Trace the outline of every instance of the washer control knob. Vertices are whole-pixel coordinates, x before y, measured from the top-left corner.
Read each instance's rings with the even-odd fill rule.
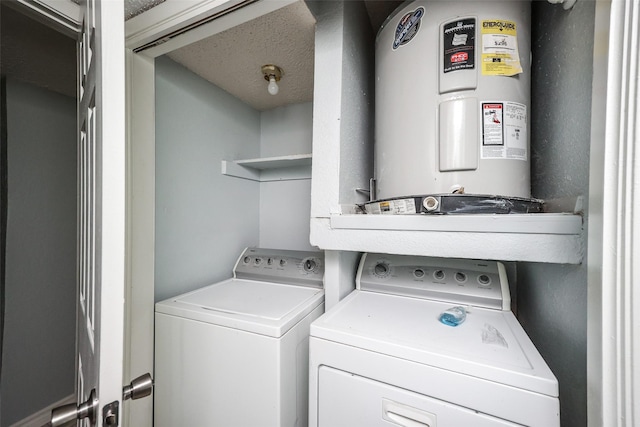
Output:
[[[251,262],[251,258],[249,256],[245,256],[243,259],[244,264],[249,264]]]
[[[256,259],[255,257],[254,263],[256,266],[261,264],[262,263],[262,259],[258,257]]]
[[[316,260],[311,258],[306,258],[308,259],[303,260],[303,268],[305,272],[307,272],[312,273],[316,271],[318,266]]]
[[[420,279],[424,277],[425,275],[424,269],[418,268],[416,269],[415,269],[413,273],[416,278]]]
[[[285,259],[281,259],[279,262],[279,264],[282,268],[283,267],[286,265],[287,261]]]
[[[383,262],[379,262],[374,266],[373,273],[376,276],[382,278],[387,277],[390,273],[389,265]]]

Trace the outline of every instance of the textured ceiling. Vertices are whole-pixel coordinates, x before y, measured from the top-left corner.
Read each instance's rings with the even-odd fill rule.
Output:
[[[167,54],[170,58],[258,110],[265,110],[289,104],[311,101],[313,97],[313,79],[315,19],[303,2],[297,2],[268,14]],[[266,64],[275,64],[283,70],[284,74],[278,84],[281,90],[274,96],[267,93],[267,84],[261,71],[261,66]]]
[[[132,18],[164,2],[166,0],[124,0],[124,9],[125,21]],[[72,0],[74,3],[79,4],[81,0]]]
[[[144,12],[164,2],[166,0],[125,0],[125,21]]]
[[[315,20],[303,0],[213,36],[172,52],[167,55],[193,72],[223,89],[259,111],[290,104],[311,101],[313,97],[313,81]],[[402,2],[397,0],[370,0],[365,3],[372,27],[376,33],[385,18]],[[268,94],[266,88],[267,84],[260,70],[264,64],[276,64],[284,70],[284,76],[279,83],[280,92],[274,96]]]
[[[313,68],[315,20],[302,0],[291,5],[254,20],[173,52],[169,56],[197,74],[217,85],[257,109],[264,110],[283,105],[313,100]],[[8,8],[2,6],[2,73],[74,97],[76,89],[75,41]],[[364,0],[375,33],[384,20],[402,1],[399,0]],[[284,68],[284,76],[279,83],[280,91],[276,96],[268,95],[266,88],[267,84],[260,71],[261,65],[272,63]],[[128,19],[156,6],[166,0],[125,0],[125,17]]]

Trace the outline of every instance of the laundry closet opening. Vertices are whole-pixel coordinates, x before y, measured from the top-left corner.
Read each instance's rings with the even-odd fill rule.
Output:
[[[332,249],[332,267],[341,270],[326,291],[342,297],[353,287],[354,269],[347,268],[360,251],[408,253],[423,243],[431,247],[418,255],[474,257],[516,261],[510,265],[518,288],[513,292],[519,320],[560,382],[562,425],[584,425],[586,414],[586,253],[586,223],[578,218],[579,228],[566,237],[533,233],[472,231],[472,237],[484,232],[485,239],[450,241],[455,232],[406,228],[413,220],[386,228],[363,224],[364,214],[353,220],[349,208],[367,201],[367,196],[356,189],[367,189],[373,173],[373,49],[377,27],[369,27],[367,11],[359,2],[338,3],[316,15],[318,31],[312,63],[328,72],[308,77],[316,98],[265,109],[251,106],[220,83],[213,84],[201,76],[175,51],[155,60],[156,89],[155,288],[156,302],[228,277],[243,246],[273,246],[291,249],[308,249],[310,196],[311,192],[311,241],[324,249]],[[575,202],[588,194],[592,84],[595,2],[579,2],[569,13],[543,0],[532,2],[531,130],[532,196],[548,200]],[[280,171],[264,171],[247,165],[259,165],[262,160],[289,156],[303,163],[287,169],[305,169],[304,157],[313,152],[314,178],[259,182],[266,176],[282,178]],[[267,58],[251,66],[267,98],[267,82],[260,73],[261,66],[272,62],[284,69],[278,96],[285,94],[290,75],[287,66]],[[550,258],[545,252],[562,252],[548,243],[557,240],[575,249],[563,262]],[[247,49],[228,44],[221,47],[234,51],[237,57],[250,56]],[[190,47],[195,58],[211,57],[195,44]],[[232,66],[221,54],[215,58],[224,69]],[[305,135],[305,142],[289,137],[294,131]],[[245,177],[223,175],[223,169],[232,175],[241,169]],[[580,209],[574,202],[562,213]],[[444,245],[449,252],[432,253]],[[571,30],[583,27],[584,34]],[[253,36],[255,28],[244,31]],[[510,243],[501,247],[494,241]],[[288,179],[304,172],[286,175]]]
[[[315,20],[304,2],[296,2],[176,50],[155,60],[156,168],[155,297],[157,301],[230,277],[235,261],[244,248],[250,246],[311,251],[309,239],[313,105],[314,38]],[[268,83],[261,68],[266,65],[275,65],[283,71],[277,82],[279,89],[276,95],[268,93]]]

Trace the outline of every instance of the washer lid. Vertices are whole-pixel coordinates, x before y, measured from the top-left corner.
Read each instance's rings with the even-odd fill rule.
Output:
[[[156,303],[156,312],[176,316],[279,338],[298,322],[324,301],[324,290],[315,288],[239,279],[229,279],[158,303]]]
[[[455,327],[444,325],[439,320],[440,314],[455,304],[356,290],[311,325],[311,336],[320,338],[428,365],[551,396],[558,397],[558,382],[516,319],[512,312],[473,307],[469,308],[464,322]]]

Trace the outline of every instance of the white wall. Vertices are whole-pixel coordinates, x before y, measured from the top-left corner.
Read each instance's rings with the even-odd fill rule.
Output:
[[[156,60],[156,233],[155,300],[162,300],[231,277],[233,265],[245,246],[305,250],[314,249],[309,245],[310,179],[263,183],[221,175],[220,161],[311,153],[312,103],[302,103],[262,112],[257,111],[169,59],[163,57]]]
[[[260,113],[169,59],[162,57],[156,60],[156,224],[155,297],[157,301],[230,277],[234,263],[244,247],[257,245],[259,237],[258,209],[260,196],[258,182],[221,175],[221,160],[228,160],[259,157],[260,148]]]
[[[265,182],[260,184],[260,247],[300,250],[311,250],[316,249],[309,244],[310,223],[311,179],[285,181]],[[261,113],[261,157],[283,156],[294,154],[311,154],[312,147],[313,104],[309,102],[272,109]]]
[[[263,157],[282,156],[293,154],[310,154],[312,148],[313,102],[305,102],[307,103],[294,104],[261,112],[260,123],[261,134],[260,143],[260,155]]]
[[[75,99],[9,79],[7,83],[8,214],[6,250],[6,309],[2,371],[1,402],[2,427],[10,425],[73,393],[75,388],[76,261],[76,112]]]

